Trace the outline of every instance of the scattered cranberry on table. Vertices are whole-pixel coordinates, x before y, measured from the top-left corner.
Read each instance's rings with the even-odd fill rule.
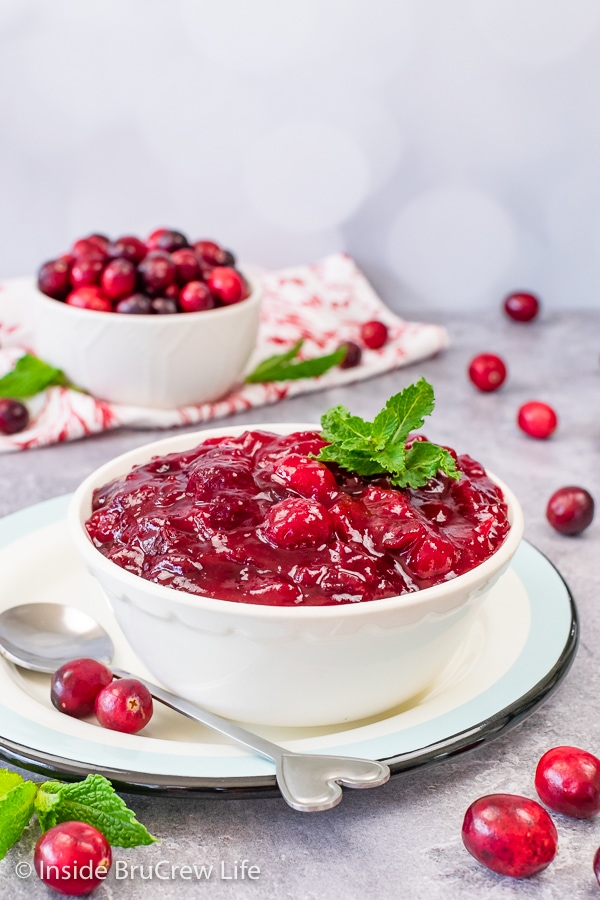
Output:
[[[370,349],[379,349],[384,346],[388,339],[389,333],[387,326],[383,322],[376,320],[371,320],[362,324],[360,331],[361,338],[365,346]]]
[[[558,837],[554,823],[544,808],[535,801],[521,796],[500,793],[484,796],[475,801],[467,810],[462,827],[462,839],[467,850],[482,864],[496,873],[517,878],[527,878],[545,869],[556,855]]]
[[[0,398],[0,434],[9,435],[21,432],[26,428],[29,423],[29,413],[27,407],[21,402],[15,399],[7,398]]]
[[[113,678],[112,672],[103,664],[95,659],[85,658],[78,658],[64,664],[56,670],[51,679],[51,700],[56,709],[68,715],[78,718],[84,717],[93,713],[97,696],[101,690],[112,682]]]
[[[540,306],[538,298],[533,294],[526,292],[516,292],[505,298],[504,305],[504,309],[507,315],[516,321],[523,322],[528,322],[534,319],[538,314]]]
[[[580,819],[586,819],[595,816],[600,810],[600,759],[588,752],[571,746],[560,746],[548,750],[539,760],[535,775],[535,788],[542,802],[555,812]]]
[[[546,439],[551,436],[556,429],[558,424],[558,419],[554,410],[548,405],[539,401],[531,401],[522,405],[519,409],[517,419],[518,425],[525,433],[534,438],[539,439]]]
[[[359,345],[351,341],[348,341],[343,344],[337,349],[345,348],[346,352],[344,357],[338,366],[342,369],[347,369],[356,367],[360,364],[362,356],[362,351]]]
[[[110,846],[104,835],[94,827],[86,823],[77,821],[68,821],[57,825],[45,832],[37,841],[34,853],[34,867],[42,882],[57,892],[74,896],[81,896],[91,893],[105,878],[112,864],[112,854]]]
[[[483,353],[472,359],[468,371],[469,377],[473,384],[482,392],[491,392],[496,390],[505,382],[507,375],[507,370],[505,364],[501,358],[496,355],[488,353]]]
[[[588,491],[578,486],[566,486],[557,490],[550,498],[547,505],[546,515],[549,522],[558,532],[568,535],[577,535],[589,526],[593,520],[595,509],[594,499]]]
[[[95,703],[95,713],[99,722],[103,727],[113,730],[130,734],[134,734],[140,731],[151,719],[153,712],[153,703],[151,694],[143,684],[134,678],[123,678],[114,681],[105,687],[98,693]]]

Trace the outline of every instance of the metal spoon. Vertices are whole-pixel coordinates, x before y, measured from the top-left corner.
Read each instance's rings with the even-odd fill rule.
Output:
[[[376,787],[385,783],[390,777],[389,767],[377,761],[344,757],[295,753],[275,744],[144,679],[117,668],[112,668],[115,677],[135,677],[148,688],[153,697],[169,707],[275,762],[277,784],[286,802],[294,809],[305,812],[326,810],[338,804],[342,798],[341,785],[354,788]],[[77,608],[51,603],[34,603],[11,608],[0,614],[0,653],[21,667],[39,672],[52,673],[63,663],[79,657],[88,657],[110,662],[114,649],[111,638],[95,620]]]

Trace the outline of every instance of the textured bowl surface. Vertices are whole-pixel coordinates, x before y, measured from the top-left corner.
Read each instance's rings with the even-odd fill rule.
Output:
[[[249,278],[252,288],[251,296],[235,305],[200,312],[169,315],[132,315],[100,312],[68,306],[33,289],[34,349],[37,355],[64,371],[72,382],[101,399],[122,404],[169,409],[218,399],[228,392],[239,379],[255,346],[259,322],[261,290],[256,280]]]
[[[328,725],[365,718],[410,700],[427,689],[461,645],[487,591],[507,568],[523,534],[523,518],[520,506],[512,492],[497,479],[508,505],[511,528],[504,543],[490,558],[476,568],[445,583],[413,593],[361,603],[319,607],[276,607],[230,602],[188,594],[144,580],[105,558],[92,544],[84,525],[90,514],[93,490],[155,456],[190,448],[210,437],[239,434],[248,429],[282,433],[319,428],[308,423],[218,428],[167,438],[131,451],[100,467],[83,482],[71,500],[68,516],[70,535],[83,561],[102,586],[128,640],[154,676],[173,691],[225,716],[250,722],[288,726]]]

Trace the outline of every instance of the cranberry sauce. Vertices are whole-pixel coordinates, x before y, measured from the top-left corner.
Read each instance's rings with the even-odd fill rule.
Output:
[[[310,458],[325,443],[317,432],[300,432],[284,436],[256,431],[236,436],[208,440],[193,449],[156,458],[95,491],[87,530],[96,547],[114,563],[148,580],[191,593],[227,600],[279,606],[328,605],[377,599],[429,587],[466,572],[490,556],[501,545],[508,530],[507,508],[500,489],[487,477],[483,468],[466,454],[456,459],[462,477],[457,481],[440,475],[418,490],[393,488],[385,477],[358,477]]]

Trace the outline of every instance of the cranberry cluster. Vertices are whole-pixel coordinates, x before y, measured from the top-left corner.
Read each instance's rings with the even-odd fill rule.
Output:
[[[236,269],[234,254],[212,241],[203,240],[190,244],[182,232],[161,228],[152,232],[145,242],[134,236],[127,235],[112,241],[103,234],[94,234],[75,241],[69,253],[43,264],[38,271],[38,286],[40,291],[50,297],[76,307],[98,311],[132,314],[166,314],[201,311],[237,303],[249,296],[250,289],[242,274]]]

